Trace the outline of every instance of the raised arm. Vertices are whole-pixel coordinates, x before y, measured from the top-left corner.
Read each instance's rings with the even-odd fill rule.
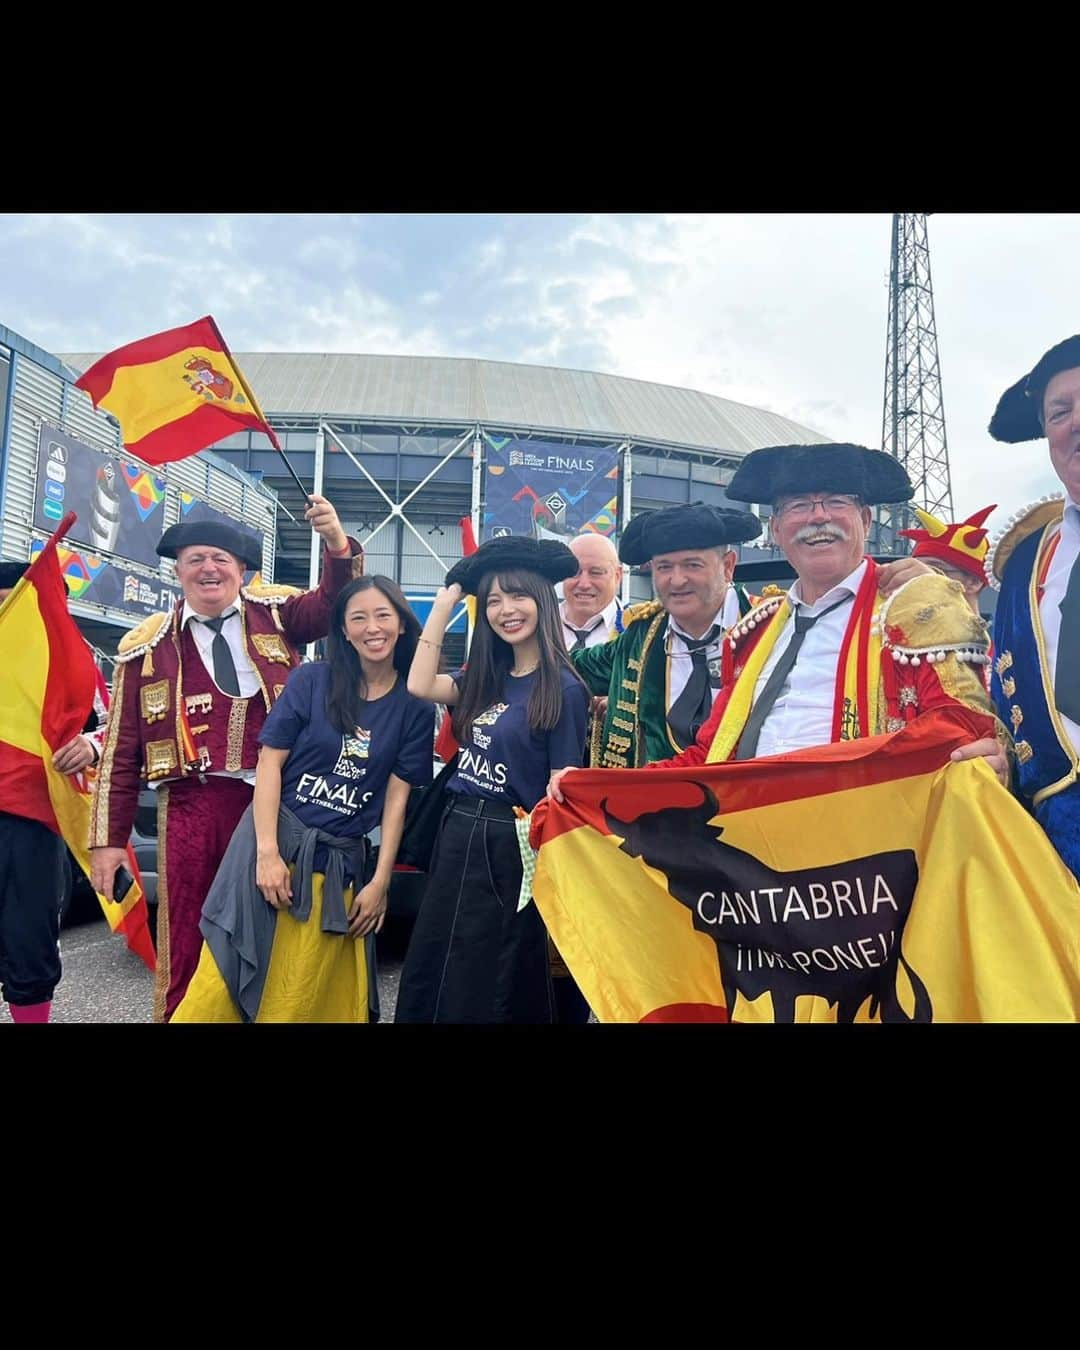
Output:
[[[320,584],[315,588],[288,599],[281,605],[280,614],[283,630],[290,641],[298,645],[323,639],[328,631],[330,614],[336,597],[353,576],[363,574],[363,551],[359,543],[345,534],[334,507],[325,497],[313,494],[304,515],[324,543]]]
[[[456,583],[438,591],[417,646],[408,677],[407,686],[409,693],[416,697],[453,706],[458,702],[458,687],[448,674],[440,674],[438,670],[444,637],[455,606],[461,600],[461,587]]]

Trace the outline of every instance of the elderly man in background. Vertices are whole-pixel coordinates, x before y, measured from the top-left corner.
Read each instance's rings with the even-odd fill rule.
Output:
[[[609,537],[589,531],[572,539],[569,546],[579,563],[579,573],[562,583],[564,598],[560,605],[565,641],[571,654],[598,645],[623,630],[621,615],[622,609],[618,596],[623,572],[616,550]]]

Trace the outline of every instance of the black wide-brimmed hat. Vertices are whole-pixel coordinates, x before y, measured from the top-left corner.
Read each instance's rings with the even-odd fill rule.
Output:
[[[495,572],[527,571],[536,573],[554,584],[575,575],[579,569],[578,560],[566,545],[556,540],[546,539],[537,540],[529,536],[504,535],[487,540],[473,553],[459,560],[446,574],[445,585],[459,584],[464,594],[476,594],[483,576]]]
[[[194,545],[224,549],[242,560],[248,568],[259,569],[262,565],[262,546],[260,540],[238,528],[221,521],[198,521],[194,522],[179,522],[166,529],[155,549],[159,556],[175,559],[182,548]]]
[[[1039,439],[1044,435],[1039,416],[1046,387],[1054,376],[1066,370],[1080,367],[1080,335],[1074,335],[1059,343],[1046,352],[1032,370],[1004,393],[998,403],[989,426],[989,433],[996,440],[1007,443],[1017,443]]]
[[[643,512],[633,517],[623,533],[619,548],[619,560],[632,566],[640,566],[659,554],[742,543],[755,538],[761,533],[762,522],[750,512],[696,503]]]
[[[914,489],[905,471],[897,459],[885,452],[850,443],[827,443],[816,445],[789,445],[765,447],[752,452],[743,459],[725,491],[729,498],[744,502],[775,503],[780,497],[809,492],[831,492],[855,495],[866,505],[902,502],[914,497]]]

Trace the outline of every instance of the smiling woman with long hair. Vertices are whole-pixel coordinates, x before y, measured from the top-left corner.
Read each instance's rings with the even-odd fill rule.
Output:
[[[567,656],[553,585],[578,571],[576,558],[562,543],[509,536],[491,540],[451,569],[420,638],[408,681],[411,693],[453,707],[453,729],[462,749],[447,788],[449,797],[429,871],[430,877],[403,967],[396,1016],[398,1022],[552,1022],[554,1013],[546,931],[534,903],[517,909],[523,869],[514,822],[516,807],[528,811],[543,797],[549,770],[582,763],[589,695]],[[477,595],[477,617],[467,666],[451,675],[437,673],[443,634],[463,591]]]
[[[295,668],[263,728],[253,803],[239,825],[205,903],[200,927],[205,939],[197,972],[171,1021],[368,1021],[377,1011],[373,940],[385,917],[390,878],[402,832],[410,787],[431,782],[435,711],[407,691],[405,677],[415,653],[419,626],[397,584],[382,576],[366,576],[348,584],[337,598],[330,621],[327,660]],[[382,827],[376,867],[369,836],[377,824]]]

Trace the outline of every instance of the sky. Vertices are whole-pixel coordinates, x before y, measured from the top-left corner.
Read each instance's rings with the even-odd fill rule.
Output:
[[[233,351],[339,352],[471,357],[596,371],[698,390],[780,413],[831,438],[881,446],[891,221],[886,214],[482,215],[0,215],[0,322],[50,352],[104,351],[212,312]],[[1026,501],[1058,488],[1044,441],[1010,447],[993,442],[985,430],[999,395],[1057,342],[1080,329],[1080,215],[940,214],[929,217],[930,258],[954,509],[958,517],[997,501],[991,529]]]

